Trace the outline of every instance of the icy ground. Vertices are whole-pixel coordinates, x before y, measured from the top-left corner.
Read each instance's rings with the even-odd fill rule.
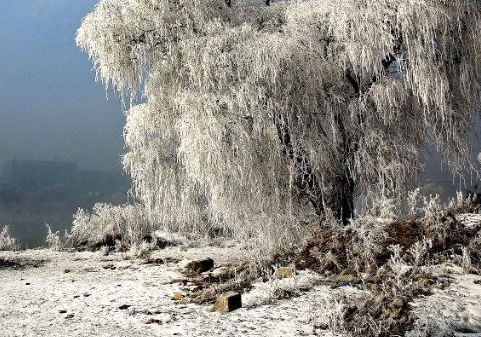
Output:
[[[319,297],[331,290],[325,286],[312,286],[319,278],[313,273],[301,272],[292,278],[256,284],[251,292],[243,295],[243,308],[225,314],[209,312],[210,306],[178,303],[171,300],[172,295],[183,291],[181,283],[172,281],[182,278],[183,267],[190,259],[210,257],[214,259],[216,267],[242,260],[242,252],[233,248],[220,248],[214,247],[182,249],[174,246],[154,253],[152,257],[171,261],[164,264],[146,264],[142,259],[126,260],[119,253],[103,257],[98,253],[83,252],[79,253],[57,252],[46,250],[33,250],[21,252],[0,252],[0,259],[27,259],[46,262],[36,267],[28,266],[24,269],[0,268],[0,337],[47,336],[51,337],[102,336],[130,337],[143,336],[307,336],[316,335],[331,336],[328,332],[315,330],[310,323],[322,309],[317,305]],[[454,284],[430,297],[415,301],[419,312],[431,312],[428,308],[438,308],[447,319],[468,331],[474,327],[481,329],[481,285],[473,283],[481,277],[471,275],[461,276],[453,270]],[[274,289],[281,287],[302,289],[310,286],[311,290],[302,292],[300,296],[268,303]],[[346,292],[362,291],[347,286]],[[465,334],[461,336],[481,336],[481,334]]]

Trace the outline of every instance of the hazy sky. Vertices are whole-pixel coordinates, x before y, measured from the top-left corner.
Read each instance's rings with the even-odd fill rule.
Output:
[[[119,156],[123,149],[122,130],[124,118],[117,97],[110,93],[108,102],[102,83],[95,83],[95,76],[87,56],[76,48],[74,40],[76,31],[83,17],[94,8],[96,0],[0,0],[0,166],[5,161],[15,158],[20,159],[53,159],[78,161],[81,166],[91,168],[111,168],[119,166]]]
[[[107,102],[102,83],[95,83],[90,61],[85,53],[81,53],[76,47],[74,41],[76,30],[85,14],[92,10],[97,0],[0,0],[0,166],[5,161],[15,158],[20,159],[53,159],[78,161],[81,166],[91,168],[111,168],[119,166],[120,155],[123,149],[122,130],[124,119],[117,97],[110,93]],[[439,161],[429,159],[427,176],[434,180],[449,180],[451,175],[439,171]]]

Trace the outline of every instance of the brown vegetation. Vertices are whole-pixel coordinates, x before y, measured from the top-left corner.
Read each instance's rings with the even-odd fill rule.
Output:
[[[479,212],[479,204],[474,203],[468,206],[445,209],[433,216],[405,221],[394,221],[388,224],[370,228],[368,232],[355,226],[326,228],[309,240],[298,256],[296,263],[297,269],[309,269],[325,275],[328,283],[335,287],[349,285],[370,291],[372,295],[362,300],[353,303],[344,299],[338,300],[344,308],[339,319],[342,323],[342,329],[350,336],[374,336],[379,337],[397,335],[401,336],[413,328],[415,317],[409,303],[416,297],[430,294],[432,287],[443,288],[448,284],[448,280],[435,277],[428,272],[424,266],[450,262],[460,265],[468,272],[479,273],[481,269],[481,223],[466,225],[455,217],[462,212]]]

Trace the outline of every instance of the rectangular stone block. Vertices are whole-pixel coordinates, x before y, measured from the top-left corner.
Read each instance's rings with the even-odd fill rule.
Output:
[[[283,278],[292,277],[294,272],[294,271],[292,267],[279,267],[277,271],[277,275],[279,278]]]
[[[190,262],[187,266],[187,270],[188,269],[198,274],[211,270],[214,266],[214,261],[210,258],[207,259],[195,261]]]
[[[220,296],[217,301],[214,305],[211,310],[211,312],[230,312],[234,310],[238,309],[242,307],[242,301],[240,293],[230,292]]]

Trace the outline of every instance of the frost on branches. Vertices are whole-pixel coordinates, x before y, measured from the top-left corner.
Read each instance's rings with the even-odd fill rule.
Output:
[[[474,0],[318,0],[292,1],[188,0],[101,0],[93,12],[86,16],[77,34],[77,45],[89,54],[100,80],[116,89],[129,107],[125,129],[126,154],[122,163],[133,179],[132,193],[148,208],[150,218],[170,229],[201,233],[215,226],[235,234],[249,235],[260,230],[279,237],[295,232],[299,223],[316,222],[327,215],[346,221],[353,216],[353,198],[379,192],[392,197],[403,195],[415,180],[420,168],[420,149],[432,138],[454,172],[475,167],[470,160],[469,136],[473,115],[480,102],[481,28],[481,2]]]

